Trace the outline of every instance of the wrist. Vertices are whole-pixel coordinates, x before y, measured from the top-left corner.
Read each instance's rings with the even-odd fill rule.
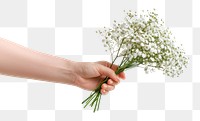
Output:
[[[57,81],[58,83],[62,83],[66,84],[73,85],[75,86],[75,82],[77,77],[76,75],[75,68],[76,68],[75,66],[77,62],[68,60],[67,59],[63,59],[61,62],[60,66],[58,67],[59,77]]]

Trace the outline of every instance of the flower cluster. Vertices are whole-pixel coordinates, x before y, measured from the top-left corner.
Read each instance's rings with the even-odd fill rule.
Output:
[[[102,31],[96,31],[103,37],[102,41],[107,48],[110,52],[112,56],[117,54],[119,47],[120,50],[117,56],[123,58],[120,65],[126,65],[130,63],[133,63],[139,67],[143,67],[146,73],[150,72],[156,69],[162,70],[164,74],[171,77],[178,76],[183,72],[183,68],[187,65],[189,59],[185,57],[185,53],[181,46],[179,47],[175,45],[175,39],[172,35],[170,30],[164,26],[164,22],[158,18],[158,14],[155,13],[155,10],[151,11],[143,11],[139,16],[135,11],[134,13],[130,11],[124,13],[128,16],[125,17],[123,22],[119,23],[115,21],[113,27],[106,29]]]
[[[104,43],[104,47],[106,47],[106,51],[109,51],[111,55],[112,61],[111,68],[117,59],[121,59],[117,62],[120,62],[118,68],[115,73],[117,74],[131,68],[138,67],[142,67],[146,73],[154,71],[155,69],[163,71],[163,75],[164,74],[171,77],[179,76],[183,71],[184,67],[186,67],[188,63],[188,59],[185,55],[185,53],[181,46],[177,46],[174,38],[170,30],[164,26],[164,22],[158,18],[158,14],[156,14],[155,10],[151,11],[142,11],[142,13],[138,15],[136,12],[128,11],[127,13],[125,10],[126,16],[121,23],[114,22],[113,27],[109,28],[105,28],[104,30],[98,30],[97,32],[103,37],[102,42]],[[91,94],[91,95],[81,103],[86,105],[84,107],[90,104],[91,107],[94,106],[94,112],[98,110],[99,108],[101,97],[100,89],[102,84],[108,81],[109,77],[106,77],[99,85]]]

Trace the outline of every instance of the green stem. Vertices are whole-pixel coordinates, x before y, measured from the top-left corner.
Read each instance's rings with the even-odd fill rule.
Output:
[[[98,93],[97,98],[98,99],[94,101],[96,101],[95,107],[93,112],[95,112],[98,104],[98,101],[100,93]]]
[[[108,81],[109,77],[107,77],[102,81],[104,82],[101,82],[95,90],[96,92],[100,90],[101,89],[101,85],[106,82]]]
[[[94,105],[95,102],[95,105],[94,112],[99,109],[100,102],[101,98],[101,93],[100,92],[101,86],[102,84],[107,82],[109,78],[110,77],[106,77],[103,81],[103,82],[98,85],[98,86],[90,96],[82,102],[82,104],[85,103],[87,104],[83,107],[85,108],[92,100],[91,107]],[[120,44],[119,49],[118,49],[116,57],[114,58],[110,66],[111,69],[113,65],[116,60],[119,56],[118,57],[119,53],[119,52],[123,43],[124,40],[124,38]],[[120,69],[120,72],[124,71]],[[114,73],[119,74],[119,72],[115,73],[117,72]]]
[[[118,57],[119,56],[119,52],[123,43],[124,39],[123,37],[121,44],[120,42],[120,45],[117,51],[117,56],[116,54],[115,59],[114,58],[112,62],[110,66],[110,69]]]
[[[83,104],[84,103],[96,93],[94,91],[93,94],[92,94],[81,103]]]
[[[92,107],[93,105],[97,100],[100,92],[96,92],[99,93],[97,95],[94,99],[90,106]]]
[[[97,110],[99,110],[99,106],[101,101],[101,93],[98,101],[98,106]]]
[[[94,95],[90,97],[90,100],[88,100],[87,99],[86,104],[90,102],[91,99],[92,101],[95,97],[97,93],[94,92]]]
[[[87,101],[85,106],[83,107],[85,108],[95,96],[95,95],[92,97]],[[96,94],[96,93],[95,92],[95,94]]]
[[[114,73],[118,74],[124,71],[126,69],[124,68],[120,68]]]
[[[121,66],[124,62],[125,56],[124,56],[119,66],[120,68]]]

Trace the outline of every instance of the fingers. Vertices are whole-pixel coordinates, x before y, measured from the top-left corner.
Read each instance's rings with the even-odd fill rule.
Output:
[[[106,61],[99,61],[96,63],[98,63],[107,67],[110,68],[111,65],[112,64]],[[118,74],[118,78],[119,77],[123,79],[125,79],[125,74],[126,73],[122,72]],[[116,69],[117,71],[118,65],[113,64],[111,68],[115,73]]]
[[[123,72],[119,73],[118,75],[121,79],[125,79],[125,73]]]
[[[115,82],[110,79],[109,79],[107,83],[106,85],[106,83],[102,84],[101,89],[101,93],[104,95],[108,94],[108,92],[114,90],[115,89],[115,85],[119,84]]]
[[[104,61],[99,61],[96,63],[98,63],[105,66],[110,68],[111,64],[110,62]],[[111,68],[113,71],[116,71],[118,67],[117,65],[113,64]]]
[[[110,68],[111,63],[110,63],[106,61],[100,61],[98,65],[98,70],[102,77],[103,75],[104,77],[106,76],[110,78],[107,82],[107,85],[106,83],[102,84],[101,89],[101,94],[105,95],[109,93],[108,92],[113,90],[115,88],[115,84],[116,85],[120,82],[119,78],[125,79],[125,74],[126,73],[122,72],[117,75],[115,73],[116,69],[117,71],[118,66],[113,64],[112,68]]]
[[[109,79],[107,83],[109,85],[110,85],[114,86],[118,84],[120,82],[117,83],[113,81],[110,79]]]
[[[102,65],[98,65],[98,70],[101,75],[103,75],[107,76],[113,80],[113,81],[118,82],[120,81],[118,77],[113,70],[109,68]]]
[[[110,91],[114,90],[115,86],[106,84],[104,84],[106,83],[102,84],[102,89],[107,90],[105,91]]]
[[[101,89],[101,94],[105,95],[108,94],[108,91],[107,91],[103,89]]]

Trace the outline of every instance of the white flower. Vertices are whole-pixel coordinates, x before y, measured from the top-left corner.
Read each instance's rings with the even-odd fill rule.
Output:
[[[139,25],[143,28],[145,28],[145,24],[142,22],[140,22]]]
[[[146,56],[146,54],[142,54],[142,57],[145,58]]]
[[[150,36],[152,37],[150,37],[151,41],[155,41],[154,37]]]
[[[153,48],[152,48],[149,50],[153,53],[155,53],[157,51]]]
[[[118,60],[122,58],[120,64],[120,68],[117,69],[116,72],[121,72],[125,70],[136,66],[140,67],[144,67],[144,71],[147,73],[152,72],[156,69],[162,70],[165,75],[173,77],[178,76],[183,72],[183,68],[188,64],[188,58],[184,55],[185,53],[183,49],[175,45],[175,39],[171,36],[172,34],[168,28],[164,26],[165,24],[161,21],[159,19],[155,11],[150,11],[144,12],[144,11],[140,14],[135,13],[128,11],[124,20],[120,23],[115,22],[113,27],[109,28],[105,28],[105,30],[97,31],[103,38],[102,42],[106,48],[111,53],[112,59],[112,63],[115,63],[116,58]],[[100,84],[96,90],[92,93],[97,95],[93,95],[86,99],[86,106],[90,103],[94,101],[98,106],[100,90],[101,85]],[[105,78],[104,82],[106,82],[108,78]],[[96,105],[95,108],[96,110]]]
[[[137,39],[134,41],[138,43],[141,41]]]
[[[127,49],[131,49],[132,47],[132,45],[130,43],[127,47]]]
[[[141,50],[140,52],[139,50],[138,55],[141,56],[142,54]]]
[[[145,46],[144,48],[145,50],[149,50],[148,46]]]
[[[137,48],[135,52],[138,53],[139,51]]]
[[[151,57],[150,60],[152,61],[156,60],[155,59]]]
[[[162,50],[164,47],[163,43],[161,46]]]
[[[135,59],[137,57],[137,53],[135,53],[133,55]]]
[[[120,52],[120,56],[125,56],[127,59],[126,63],[135,63],[142,64],[146,68],[145,72],[150,72],[156,68],[159,69],[163,70],[163,73],[169,76],[173,76],[178,75],[183,72],[183,67],[186,67],[188,60],[184,55],[183,49],[178,48],[175,45],[175,39],[171,36],[172,34],[170,30],[164,26],[164,23],[159,21],[157,16],[154,11],[152,12],[148,11],[136,16],[137,13],[127,12],[127,15],[123,22],[119,23],[115,23],[114,27],[99,32],[103,37],[103,42],[108,50],[110,50],[111,54],[115,53],[116,54],[121,44],[122,44]],[[154,66],[155,68],[149,68],[148,65]]]
[[[157,64],[156,63],[152,63],[152,66],[156,66]]]
[[[160,53],[160,49],[157,49],[157,53]]]
[[[154,33],[155,38],[156,37],[159,37],[159,33]]]
[[[161,55],[158,55],[158,58],[161,59],[162,59]]]

